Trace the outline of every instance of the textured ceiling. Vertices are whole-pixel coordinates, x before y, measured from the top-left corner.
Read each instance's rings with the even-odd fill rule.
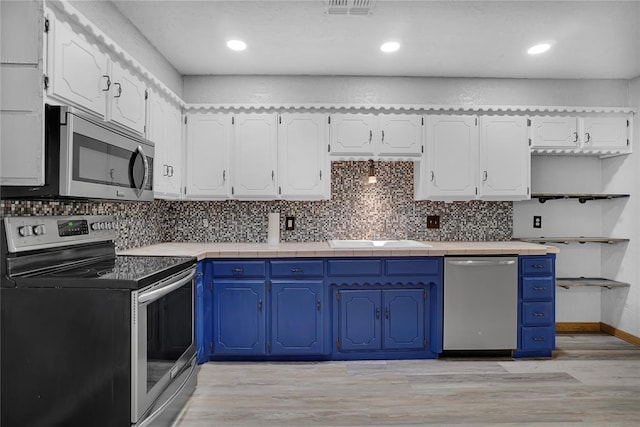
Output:
[[[150,1],[113,1],[119,9],[175,67],[182,75],[242,74],[485,77],[518,78],[632,78],[640,75],[640,1],[403,1],[377,0],[370,16],[333,16],[325,14],[325,1]],[[556,43],[545,55],[529,56],[525,49],[540,40],[552,40]],[[383,54],[379,49],[381,42],[393,39],[401,42],[402,48],[393,54]],[[240,38],[249,45],[245,52],[232,52],[224,44],[231,38]]]

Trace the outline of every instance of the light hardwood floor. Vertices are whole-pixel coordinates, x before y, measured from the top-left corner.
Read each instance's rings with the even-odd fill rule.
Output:
[[[453,358],[433,360],[317,362],[213,362],[202,365],[198,378],[198,387],[176,423],[176,427],[214,426],[218,427],[333,426],[514,425],[543,425],[640,426],[640,348],[608,335],[600,334],[560,334],[557,338],[557,350],[552,359],[540,360],[483,359]]]

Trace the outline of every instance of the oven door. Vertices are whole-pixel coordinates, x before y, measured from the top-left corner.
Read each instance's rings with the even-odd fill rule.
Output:
[[[194,285],[195,267],[132,293],[132,395],[131,418],[133,424],[139,422],[148,415],[151,408],[162,393],[180,374],[185,367],[195,356],[194,331]]]
[[[62,196],[142,201],[153,199],[152,178],[154,147],[150,142],[93,120],[70,108],[61,108],[60,145],[60,191]]]

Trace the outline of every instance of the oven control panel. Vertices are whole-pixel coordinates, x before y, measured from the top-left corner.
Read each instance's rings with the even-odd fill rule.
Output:
[[[24,251],[105,241],[113,241],[115,237],[115,225],[113,216],[103,215],[89,215],[85,216],[78,216],[8,217],[4,218],[4,228],[9,252],[15,253]]]

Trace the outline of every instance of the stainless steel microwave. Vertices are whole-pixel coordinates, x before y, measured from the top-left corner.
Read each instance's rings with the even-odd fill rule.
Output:
[[[108,123],[90,116],[71,107],[52,106],[46,105],[45,110],[45,186],[2,186],[2,199],[21,198],[40,198],[101,199],[135,201],[151,201],[153,197],[153,168],[154,144],[135,134],[127,132]]]

